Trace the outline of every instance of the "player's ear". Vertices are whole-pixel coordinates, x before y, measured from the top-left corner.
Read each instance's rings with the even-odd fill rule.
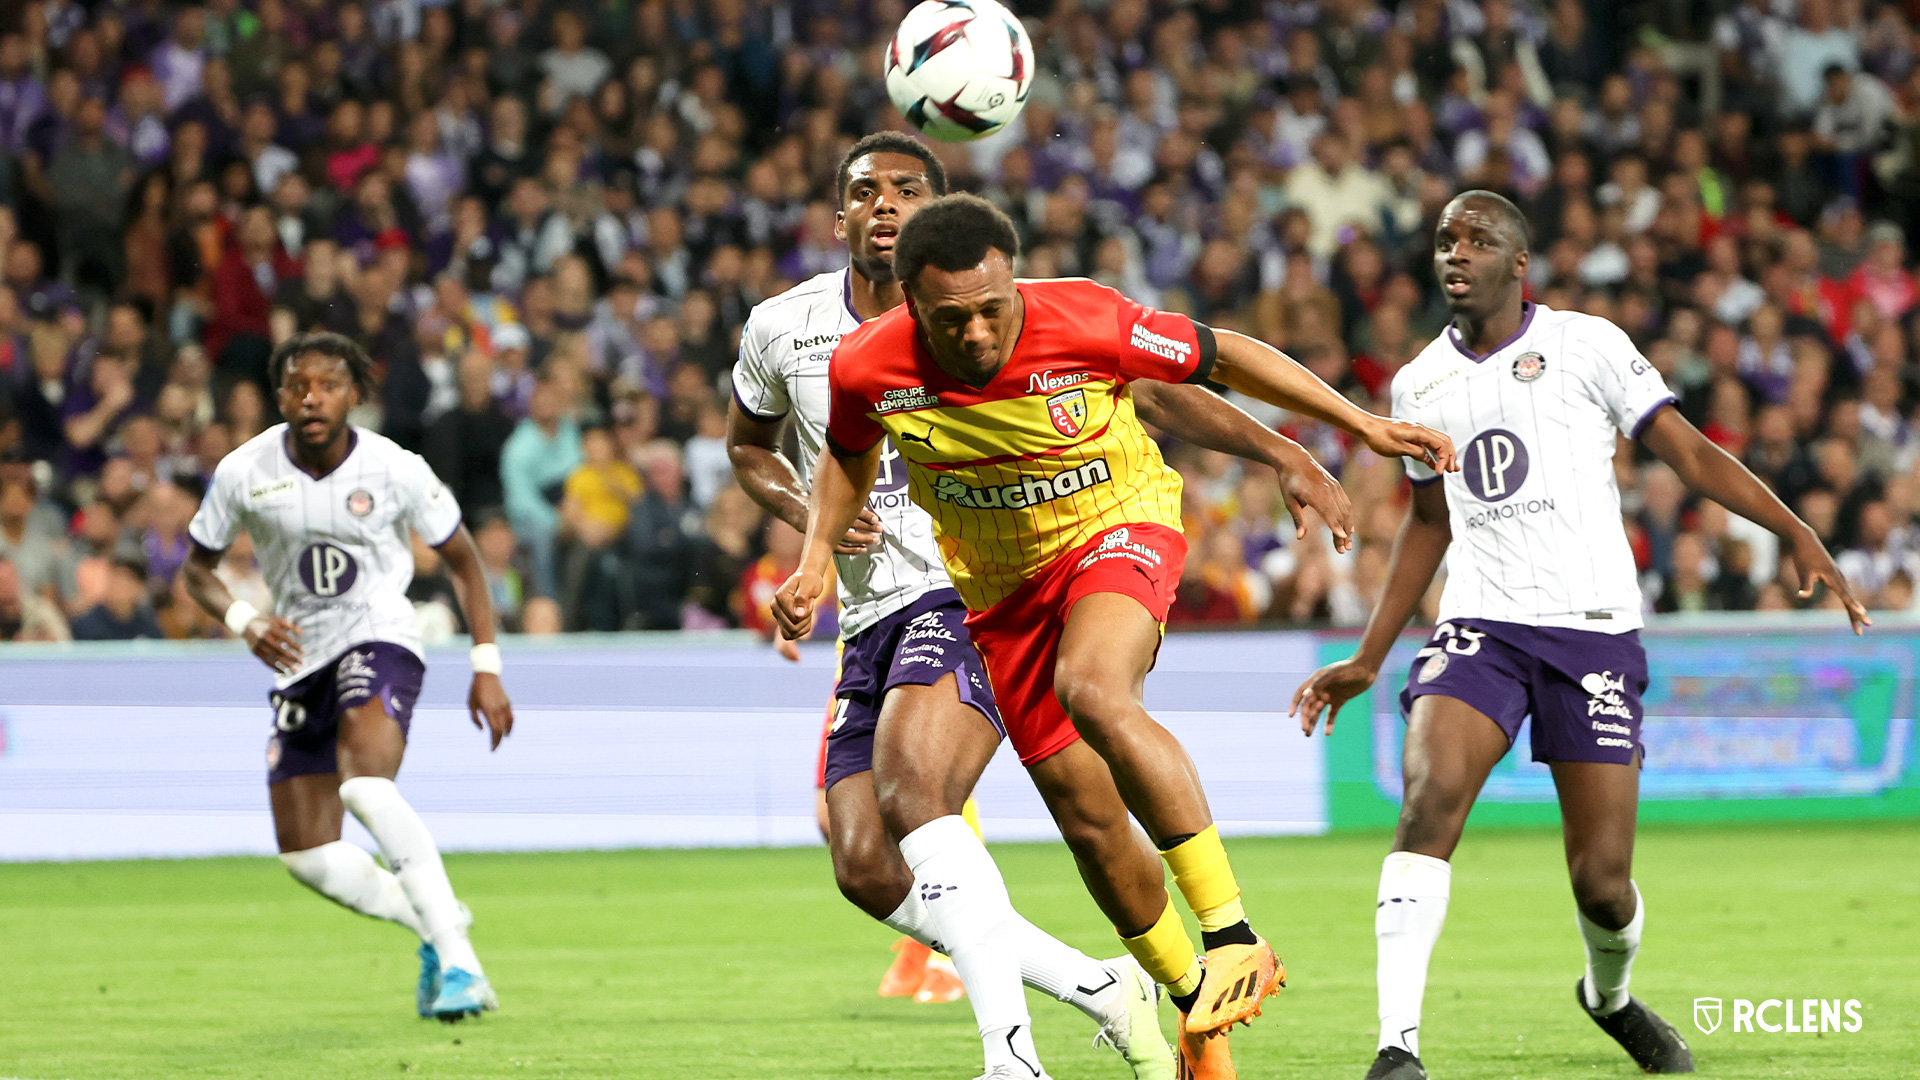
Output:
[[[846,230],[845,225],[846,215],[844,210],[837,210],[835,215],[834,236],[836,240],[843,242],[847,240]]]
[[[1516,254],[1514,264],[1516,279],[1525,280],[1530,262],[1530,251],[1523,246]]]

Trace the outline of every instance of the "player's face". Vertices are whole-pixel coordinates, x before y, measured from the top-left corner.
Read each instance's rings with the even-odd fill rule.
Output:
[[[836,217],[836,237],[848,242],[852,263],[868,280],[891,281],[893,245],[901,228],[923,202],[933,197],[924,162],[908,154],[882,152],[863,155],[851,164],[843,206]]]
[[[982,385],[1000,368],[1013,345],[1020,303],[1009,257],[992,249],[979,265],[959,271],[945,271],[930,265],[922,269],[908,297],[916,321],[921,328],[936,363],[951,374],[975,386]]]
[[[312,449],[325,448],[344,435],[348,412],[359,402],[359,393],[348,365],[344,360],[318,353],[307,353],[292,360],[288,365],[279,392],[278,404],[297,442]]]
[[[1436,231],[1434,255],[1435,273],[1451,311],[1474,316],[1490,314],[1509,302],[1524,276],[1528,257],[1511,234],[1511,228],[1497,208],[1481,200],[1455,201],[1445,209]]]

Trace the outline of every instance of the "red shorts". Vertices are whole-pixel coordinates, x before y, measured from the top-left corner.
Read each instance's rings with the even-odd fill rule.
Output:
[[[998,604],[968,617],[967,626],[984,660],[1013,746],[1024,765],[1031,765],[1065,748],[1080,737],[1055,694],[1055,668],[1063,630],[1072,608],[1081,598],[1096,593],[1118,593],[1135,599],[1163,625],[1179,584],[1187,547],[1182,533],[1158,524],[1133,524],[1110,529],[1061,557]]]

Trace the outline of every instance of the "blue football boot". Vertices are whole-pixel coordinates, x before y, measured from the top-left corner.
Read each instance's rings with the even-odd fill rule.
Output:
[[[417,1011],[422,1018],[434,1016],[433,1005],[440,994],[441,986],[440,962],[437,951],[431,943],[422,941],[417,952],[421,965],[416,992]]]
[[[431,1014],[445,1023],[453,1023],[465,1018],[498,1009],[498,1001],[485,975],[472,973],[462,968],[452,968],[445,972],[439,994],[431,1006]]]

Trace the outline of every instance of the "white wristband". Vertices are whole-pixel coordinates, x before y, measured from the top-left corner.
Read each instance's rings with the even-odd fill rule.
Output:
[[[475,644],[470,651],[470,662],[474,674],[489,674],[497,676],[503,672],[500,648],[494,643]]]
[[[244,600],[235,600],[225,612],[224,623],[231,633],[241,637],[250,623],[260,615],[259,609]]]

